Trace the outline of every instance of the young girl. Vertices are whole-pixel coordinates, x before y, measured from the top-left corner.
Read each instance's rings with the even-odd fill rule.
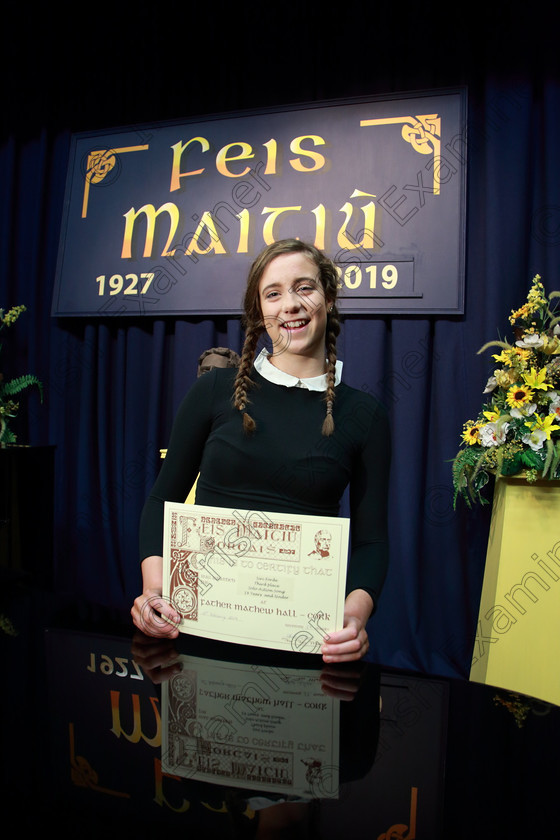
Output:
[[[164,501],[183,501],[199,471],[195,502],[219,507],[336,517],[345,487],[350,484],[351,549],[348,567],[343,629],[328,633],[321,648],[325,663],[360,659],[370,647],[365,626],[376,606],[386,573],[388,557],[387,508],[390,438],[386,413],[379,403],[370,396],[339,382],[342,365],[336,358],[336,339],[340,330],[336,299],[339,279],[333,263],[318,249],[293,238],[269,245],[252,264],[244,300],[246,337],[238,369],[215,369],[197,380],[182,402],[174,422],[167,456],[142,513],[140,530],[143,588],[131,611],[135,625],[148,635],[173,638],[179,631],[159,614],[176,623],[180,617],[162,599],[162,542]],[[258,342],[265,330],[272,343],[272,353],[263,350],[254,360]]]

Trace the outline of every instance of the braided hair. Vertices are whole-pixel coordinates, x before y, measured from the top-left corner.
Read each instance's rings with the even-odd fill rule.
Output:
[[[248,392],[253,383],[250,376],[258,341],[265,330],[259,298],[259,284],[265,270],[275,257],[287,254],[300,253],[309,258],[317,267],[323,291],[328,302],[326,333],[325,339],[327,366],[326,374],[327,386],[325,394],[326,414],[322,427],[322,434],[329,437],[334,431],[333,409],[335,397],[336,341],[340,331],[339,315],[336,304],[339,281],[336,269],[332,261],[314,246],[297,239],[286,239],[271,244],[254,260],[249,273],[244,300],[244,312],[243,325],[245,329],[245,339],[241,354],[241,359],[234,385],[233,404],[243,415],[243,428],[248,433],[252,433],[256,427],[255,422],[246,409],[249,403]]]

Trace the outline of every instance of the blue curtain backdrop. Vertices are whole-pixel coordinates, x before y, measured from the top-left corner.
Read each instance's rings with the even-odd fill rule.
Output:
[[[476,355],[482,344],[508,331],[508,313],[524,301],[534,273],[540,273],[548,290],[560,289],[560,88],[555,58],[544,47],[525,55],[525,22],[505,30],[497,12],[491,24],[502,39],[499,53],[491,35],[473,39],[479,23],[453,12],[453,38],[431,42],[429,67],[395,57],[387,47],[371,62],[366,56],[343,68],[308,29],[289,50],[302,55],[302,65],[286,58],[279,39],[272,42],[262,11],[253,26],[245,17],[237,32],[245,33],[242,60],[235,63],[234,43],[224,34],[213,44],[211,67],[195,79],[183,65],[188,83],[179,97],[167,90],[162,72],[109,66],[110,47],[94,62],[94,46],[86,48],[78,78],[60,52],[53,53],[46,77],[37,68],[48,47],[36,41],[33,64],[14,58],[6,127],[2,135],[0,198],[1,276],[0,307],[24,303],[28,309],[10,335],[10,352],[1,361],[5,376],[34,372],[46,385],[43,405],[33,393],[24,398],[16,429],[20,442],[56,445],[55,508],[55,586],[104,604],[128,608],[140,587],[137,535],[139,512],[158,469],[176,407],[196,375],[196,360],[203,349],[220,344],[239,350],[243,336],[237,319],[172,318],[52,319],[50,311],[71,131],[190,116],[229,109],[468,84],[468,194],[465,315],[452,317],[347,317],[338,346],[346,383],[376,395],[390,410],[393,439],[391,498],[391,566],[379,608],[371,624],[371,657],[382,664],[466,676],[474,637],[489,521],[489,509],[453,509],[450,461],[457,451],[463,422],[477,413],[492,359]],[[410,55],[418,38],[430,32],[429,18],[410,21],[400,43]],[[156,26],[149,53],[183,67]],[[357,20],[345,19],[341,42],[349,45]],[[261,60],[267,62],[259,80],[250,71]],[[301,14],[312,19],[310,4],[302,3]]]

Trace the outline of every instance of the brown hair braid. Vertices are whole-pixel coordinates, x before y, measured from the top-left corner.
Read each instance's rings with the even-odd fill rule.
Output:
[[[256,426],[254,419],[245,411],[248,401],[247,391],[252,384],[250,374],[258,339],[262,332],[262,328],[247,327],[245,339],[242,350],[241,359],[234,385],[234,394],[233,398],[234,406],[243,413],[243,427],[246,432],[251,433],[255,430]]]
[[[335,395],[336,351],[336,340],[340,330],[340,325],[337,311],[333,305],[332,311],[328,314],[326,340],[327,358],[327,387],[325,396],[327,408],[325,417],[322,428],[322,434],[329,437],[334,431],[333,407]]]
[[[233,400],[234,406],[243,413],[243,424],[245,431],[252,432],[256,427],[255,421],[246,410],[248,400],[248,390],[253,384],[250,378],[250,372],[259,337],[265,332],[259,297],[259,283],[264,272],[273,259],[284,254],[301,253],[310,258],[317,268],[326,299],[329,303],[327,315],[326,340],[327,364],[326,416],[322,428],[322,434],[328,436],[334,431],[333,409],[335,394],[336,340],[340,330],[339,314],[336,305],[339,281],[337,272],[333,262],[314,246],[297,239],[288,239],[273,243],[263,250],[253,263],[249,272],[244,300],[244,317],[243,322],[246,334],[241,356],[241,361],[235,381]]]

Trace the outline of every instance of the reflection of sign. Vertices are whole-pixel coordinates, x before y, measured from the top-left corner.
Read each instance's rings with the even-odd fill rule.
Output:
[[[73,136],[53,308],[53,315],[118,315],[200,313],[239,313],[248,266],[265,245],[292,235],[313,243],[334,258],[340,270],[341,309],[346,312],[462,312],[463,291],[466,156],[465,97],[461,91],[317,104],[308,107],[213,117],[204,122],[172,123]]]
[[[411,794],[409,825],[399,823],[392,826],[384,833],[379,835],[378,840],[415,840],[416,836],[417,799],[418,793],[418,789],[412,786]]]

